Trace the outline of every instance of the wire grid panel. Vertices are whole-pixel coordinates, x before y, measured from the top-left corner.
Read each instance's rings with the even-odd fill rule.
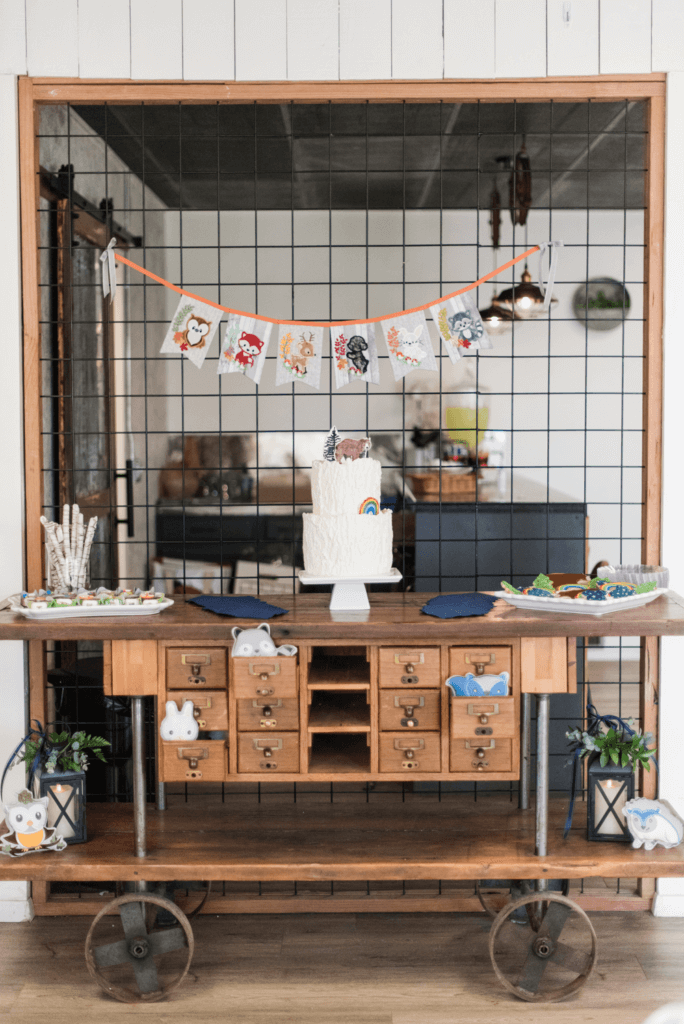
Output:
[[[301,511],[308,503],[307,472],[333,422],[343,434],[370,434],[384,465],[384,501],[395,510],[395,562],[409,588],[427,590],[487,588],[503,578],[525,583],[538,571],[581,571],[600,561],[639,561],[641,526],[645,103],[594,103],[108,105],[43,107],[39,124],[41,167],[61,181],[60,193],[46,193],[40,202],[44,512],[53,516],[60,501],[76,499],[99,518],[90,583],[144,585],[157,577],[176,590],[230,589],[236,576],[266,590],[273,560],[291,568],[284,581],[292,588],[301,558]],[[565,242],[550,316],[516,323],[493,339],[493,348],[452,365],[429,324],[439,370],[394,381],[380,340],[380,384],[335,388],[327,352],[319,392],[298,383],[276,389],[274,344],[259,388],[239,375],[216,376],[217,344],[200,372],[181,357],[160,356],[159,349],[178,297],[132,271],[119,269],[119,293],[111,310],[99,298],[98,247],[83,233],[84,211],[125,237],[129,258],[210,300],[279,318],[320,319],[376,316],[422,303],[465,285],[539,241],[558,237]],[[427,466],[425,451],[413,445],[414,429],[446,432],[447,409],[475,409],[475,422],[505,436],[503,464],[478,478],[473,502],[447,501],[443,466]],[[592,331],[574,316],[572,301],[576,289],[595,277],[614,278],[628,289],[629,307],[611,332]],[[634,645],[618,639],[602,651],[600,683],[590,672],[585,687],[602,685],[607,711],[625,712],[631,698]],[[512,222],[506,165],[524,146],[532,163],[532,203],[525,226]],[[439,501],[414,505],[403,500],[403,475],[427,468],[441,474]],[[553,704],[557,730],[576,721],[593,689],[580,698]],[[480,307],[521,278],[519,265],[476,294]],[[493,192],[502,201],[499,247],[492,246]],[[564,754],[561,743],[552,751],[561,778]]]

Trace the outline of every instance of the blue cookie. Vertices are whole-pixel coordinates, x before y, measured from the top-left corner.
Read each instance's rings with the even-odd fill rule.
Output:
[[[554,598],[555,594],[551,591],[536,587],[528,587],[523,590],[523,593],[527,596],[533,596],[550,598]]]
[[[604,591],[596,589],[598,590],[586,590],[583,595],[585,600],[599,601],[603,601],[607,600],[608,595]]]

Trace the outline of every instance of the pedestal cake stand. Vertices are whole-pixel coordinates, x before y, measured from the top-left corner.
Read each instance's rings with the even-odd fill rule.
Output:
[[[365,611],[370,609],[368,598],[365,585],[369,583],[396,583],[402,579],[402,574],[394,568],[385,574],[345,577],[323,577],[315,576],[302,569],[297,575],[303,585],[332,585],[331,601],[329,607],[331,611]]]

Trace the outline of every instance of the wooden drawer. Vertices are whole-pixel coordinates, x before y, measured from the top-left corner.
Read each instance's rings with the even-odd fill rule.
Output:
[[[275,735],[266,735],[262,732],[248,733],[240,733],[238,737],[238,772],[266,773],[299,772],[299,732],[279,732]]]
[[[438,730],[440,726],[440,690],[402,690],[382,690],[380,696],[380,730]]]
[[[299,703],[297,698],[271,698],[270,703],[268,698],[260,697],[251,699],[242,699],[237,701],[237,725],[239,731],[261,730],[265,731],[282,730],[297,730],[299,726]]]
[[[450,674],[463,676],[471,672],[475,677],[479,674],[499,674],[505,671],[511,674],[511,647],[488,645],[481,647],[451,647],[450,652]]]
[[[182,707],[182,702],[186,700],[192,701],[194,706],[194,716],[198,723],[201,731],[224,730],[228,729],[227,695],[225,689],[221,691],[179,691],[175,690],[167,695],[169,700],[173,700],[177,703],[178,707]]]
[[[441,733],[414,733],[410,735],[403,731],[392,733],[381,733],[379,738],[380,742],[380,755],[379,759],[381,772],[439,772],[441,768]]]
[[[165,781],[223,781],[227,773],[226,744],[224,740],[206,741],[199,740],[192,743],[183,743],[165,742],[161,743]]]
[[[297,665],[296,658],[282,657],[269,658],[232,658],[232,673],[235,696],[239,699],[252,699],[264,697],[289,698],[297,696]]]
[[[515,722],[515,697],[476,698],[468,697],[451,697],[451,735],[455,738],[481,738],[486,743],[488,737],[512,737],[516,735]]]
[[[168,689],[225,689],[227,680],[226,673],[226,650],[222,648],[189,648],[168,648],[166,652],[166,684]]]
[[[384,688],[393,687],[440,687],[440,648],[379,648],[379,672],[380,686]]]
[[[495,772],[507,772],[512,771],[512,740],[485,738],[480,746],[475,739],[451,739],[451,750],[450,767],[452,772],[477,772],[483,774]]]

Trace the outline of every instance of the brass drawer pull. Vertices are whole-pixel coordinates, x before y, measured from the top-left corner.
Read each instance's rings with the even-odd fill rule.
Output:
[[[491,653],[487,655],[474,655],[472,661],[469,655],[465,654],[465,663],[474,665],[476,675],[482,675],[485,671],[485,666],[495,664],[495,653]]]
[[[253,743],[254,749],[262,753],[267,757],[272,757],[272,749],[282,749],[283,745],[283,741],[281,738],[267,739],[254,738]]]
[[[405,740],[398,738],[394,738],[394,749],[401,751],[406,753],[408,757],[414,757],[413,753],[408,753],[418,749],[425,749],[425,740],[422,738],[413,738]]]
[[[489,717],[500,714],[498,702],[490,704],[484,703],[475,704],[471,703],[467,705],[467,715],[478,717],[481,724],[487,725]]]
[[[480,751],[496,749],[496,742],[494,739],[490,739],[487,745],[479,741],[473,741],[465,740],[465,749],[476,749],[478,757],[484,756],[484,752],[481,755]]]
[[[270,676],[280,674],[281,668],[279,663],[275,662],[267,664],[261,664],[250,662],[248,666],[249,675],[259,676],[262,681],[267,681]]]
[[[408,714],[412,714],[413,709],[417,706],[421,708],[425,706],[425,698],[422,694],[410,697],[400,696],[395,696],[394,701],[394,706],[398,708],[404,708]]]
[[[252,706],[257,709],[261,708],[264,715],[267,716],[272,713],[272,709],[282,707],[282,699],[279,698],[275,700],[269,700],[268,702],[256,700],[256,699],[252,701]]]
[[[209,750],[206,748],[184,748],[182,747],[177,749],[177,758],[188,761],[190,769],[195,770],[198,766],[198,761],[209,757]]]
[[[416,652],[412,654],[404,655],[394,654],[394,663],[398,665],[404,665],[408,673],[413,673],[415,664],[425,664],[424,652]]]
[[[211,664],[211,657],[208,655],[181,655],[181,665],[190,665],[191,676],[188,681],[191,682],[206,682],[206,678],[201,675],[201,666]]]

